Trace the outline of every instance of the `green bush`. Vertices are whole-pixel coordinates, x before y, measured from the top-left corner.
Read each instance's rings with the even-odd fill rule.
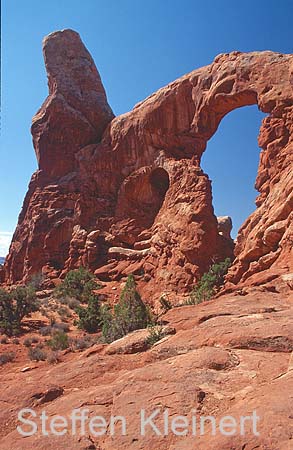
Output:
[[[136,289],[136,284],[133,275],[129,275],[125,286],[121,294],[119,302],[114,307],[114,312],[112,313],[108,307],[104,306],[101,310],[101,316],[103,324],[102,330],[103,336],[106,342],[111,342],[122,337],[132,331],[146,327],[151,321],[150,313]]]
[[[58,298],[63,296],[67,297],[74,298],[83,303],[86,303],[89,297],[92,293],[93,289],[98,289],[100,286],[96,284],[94,275],[83,267],[78,268],[80,269],[69,271],[65,277],[62,283],[56,288],[55,292]]]
[[[68,348],[69,346],[69,339],[67,334],[62,331],[56,331],[53,335],[51,339],[48,341],[48,345],[51,349],[55,351],[60,350],[64,350]]]
[[[39,307],[36,297],[35,290],[30,286],[26,287],[16,287],[9,292],[3,289],[0,289],[0,329],[6,334],[10,336],[19,333],[21,327],[21,323],[24,317],[30,316],[32,312],[37,311]]]
[[[164,328],[160,325],[151,325],[149,328],[149,335],[147,339],[147,344],[148,342],[149,346],[153,346],[156,342],[160,341],[165,335],[163,329]]]
[[[217,288],[222,284],[223,284],[224,278],[231,264],[231,260],[227,257],[224,261],[217,263],[213,264],[210,268],[208,272],[204,273],[196,285],[191,292],[190,297],[187,303],[190,304],[198,304],[204,301],[211,299],[215,293]]]
[[[160,304],[161,307],[164,312],[170,311],[169,310],[173,307],[171,302],[166,297],[162,295],[159,300]]]
[[[80,306],[76,308],[76,312],[80,318],[76,322],[77,327],[84,330],[89,333],[93,333],[97,332],[101,325],[100,305],[99,296],[91,294],[89,297],[87,306],[85,307]]]
[[[117,321],[117,319],[113,313],[108,305],[102,305],[100,309],[101,320],[102,328],[102,334],[104,342],[109,343],[113,342],[114,340],[118,339],[124,335],[119,331],[118,319]]]

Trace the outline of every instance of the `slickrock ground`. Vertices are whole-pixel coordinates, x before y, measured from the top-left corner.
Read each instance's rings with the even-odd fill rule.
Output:
[[[141,342],[144,331],[136,332],[109,346],[98,344],[81,353],[64,355],[62,363],[52,366],[45,363],[11,363],[1,368],[0,422],[1,450],[99,449],[104,450],[128,449],[167,450],[189,450],[193,448],[217,450],[251,450],[257,448],[263,450],[289,450],[293,444],[292,424],[293,388],[292,354],[293,346],[293,321],[292,296],[283,285],[278,285],[278,293],[262,288],[252,290],[245,295],[229,294],[197,306],[185,306],[172,309],[162,318],[174,334],[168,335],[147,351],[143,346],[136,347],[137,353],[127,353],[135,341]],[[101,415],[108,420],[111,415],[124,415],[127,420],[127,436],[122,436],[118,426],[116,436],[89,437],[88,433],[84,438],[68,435],[57,437],[43,437],[39,434],[33,437],[21,437],[15,429],[19,408],[32,407],[39,415],[44,409],[51,420],[54,415],[63,415],[68,418],[73,408],[89,408],[89,416]],[[170,415],[201,416],[213,415],[217,420],[226,415],[233,416],[237,421],[240,416],[250,416],[254,410],[260,418],[257,427],[258,436],[254,436],[248,421],[244,437],[240,435],[239,426],[235,436],[212,436],[209,426],[204,436],[156,436],[150,429],[144,437],[140,436],[139,410],[146,409],[149,414],[157,408],[168,408]],[[155,422],[162,431],[162,418],[160,414]],[[32,367],[30,371],[20,372],[26,366]]]
[[[218,55],[212,64],[185,75],[152,95],[128,113],[114,118],[97,70],[92,59],[77,33],[71,30],[64,30],[47,36],[42,44],[48,77],[49,95],[33,119],[32,132],[39,169],[32,177],[5,266],[5,282],[10,283],[26,281],[41,269],[51,283],[70,269],[83,265],[94,271],[100,280],[117,282],[134,272],[146,295],[159,296],[166,291],[177,293],[189,292],[191,286],[215,259],[223,259],[232,254],[233,244],[219,229],[212,205],[211,183],[200,167],[201,156],[224,115],[238,107],[255,104],[268,115],[263,121],[259,134],[260,160],[256,182],[259,193],[256,210],[246,221],[240,230],[235,249],[236,258],[229,275],[230,289],[240,282],[248,286],[292,271],[292,161],[293,103],[292,80],[293,56],[268,51],[247,53],[236,52]]]

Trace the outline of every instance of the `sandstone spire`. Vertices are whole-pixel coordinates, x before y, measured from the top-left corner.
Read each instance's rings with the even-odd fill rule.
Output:
[[[48,79],[49,95],[33,119],[32,128],[33,141],[40,169],[44,171],[49,177],[61,176],[73,170],[76,166],[75,153],[85,145],[99,142],[108,123],[113,119],[114,115],[107,101],[106,94],[99,73],[91,56],[82,42],[78,33],[69,29],[50,33],[43,41],[43,52]]]

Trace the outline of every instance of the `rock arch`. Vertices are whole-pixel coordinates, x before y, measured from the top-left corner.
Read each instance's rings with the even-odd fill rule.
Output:
[[[256,104],[264,112],[269,113],[262,123],[258,142],[262,149],[256,184],[258,190],[257,209],[241,227],[236,248],[236,259],[229,275],[231,284],[254,282],[255,277],[274,276],[288,270],[291,263],[292,231],[292,154],[293,114],[292,72],[293,56],[268,51],[247,53],[234,52],[217,56],[213,63],[183,76],[135,106],[131,112],[114,118],[106,99],[100,78],[94,64],[76,32],[65,30],[48,36],[44,42],[44,54],[50,89],[48,97],[33,120],[32,134],[40,169],[33,176],[5,266],[6,280],[10,282],[26,279],[35,271],[47,266],[49,249],[44,252],[44,240],[57,221],[69,220],[74,231],[82,223],[83,239],[78,239],[72,234],[67,262],[69,268],[79,264],[83,253],[87,235],[91,236],[91,246],[96,245],[94,236],[98,236],[97,254],[91,267],[94,271],[109,260],[115,266],[112,256],[107,257],[106,249],[115,242],[115,224],[131,210],[129,200],[126,210],[121,198],[131,199],[131,192],[126,196],[127,186],[144,184],[149,168],[164,167],[169,175],[169,187],[156,221],[152,224],[151,212],[142,227],[149,227],[150,252],[140,258],[143,271],[149,281],[145,293],[169,290],[181,292],[189,290],[190,286],[215,258],[223,258],[225,252],[221,245],[216,217],[213,212],[210,181],[200,168],[201,155],[225,114],[241,106]],[[36,241],[35,236],[39,236],[37,267],[30,248],[30,242]],[[156,180],[141,192],[146,196],[159,185]],[[91,69],[89,73],[78,69],[83,67],[85,57]],[[62,63],[54,57],[61,49],[64,55]],[[129,234],[132,224],[125,223],[124,234]],[[83,95],[79,96],[77,87],[83,85]],[[99,261],[99,249],[104,252]],[[42,215],[42,222],[34,221]],[[72,135],[77,144],[72,145]],[[168,184],[163,182],[162,191]],[[78,49],[73,59],[74,48]]]

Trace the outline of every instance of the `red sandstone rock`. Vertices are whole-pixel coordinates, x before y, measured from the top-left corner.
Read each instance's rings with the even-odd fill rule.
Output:
[[[64,362],[51,366],[43,361],[34,365],[34,370],[24,373],[20,371],[24,364],[16,362],[0,368],[1,381],[0,416],[0,450],[30,450],[34,448],[41,450],[71,449],[82,450],[89,447],[104,450],[132,449],[187,450],[194,448],[220,450],[247,449],[289,450],[292,440],[292,401],[293,373],[292,369],[293,331],[292,298],[287,294],[282,295],[259,289],[244,295],[230,294],[200,305],[175,308],[163,316],[164,322],[175,328],[176,334],[166,338],[144,353],[110,355],[110,346],[97,345],[81,353],[64,355]],[[41,435],[40,430],[36,435],[23,438],[16,430],[19,409],[32,406],[39,416],[44,409],[50,420],[58,414],[69,418],[74,408],[88,408],[90,417],[101,414],[107,421],[111,415],[124,415],[127,421],[127,435],[123,437],[117,429],[117,435],[94,437],[87,433],[85,437],[68,433],[57,437]],[[213,415],[218,422],[223,416],[230,415],[239,421],[240,416],[248,416],[255,410],[260,419],[257,428],[260,436],[254,436],[250,426],[242,436],[238,425],[236,435],[222,436],[219,432],[213,437],[208,428],[203,436],[157,436],[149,430],[145,437],[141,436],[139,415],[142,408],[149,413],[158,408],[169,409],[171,416],[182,415],[190,418],[194,411],[196,417]],[[162,415],[155,422],[162,429]],[[131,340],[131,335],[124,340]]]
[[[229,239],[231,239],[231,235],[230,235],[232,228],[232,221],[230,217],[228,216],[218,216],[217,218],[219,234],[220,234],[226,238]]]
[[[149,340],[151,335],[149,329],[139,329],[141,330],[136,330],[110,344],[106,350],[105,354],[111,355],[114,354],[129,354],[141,352],[146,351],[150,346]],[[167,326],[163,326],[159,328],[161,339],[164,339],[166,336],[171,335],[176,333],[176,330],[174,328]]]
[[[118,296],[117,286],[130,273],[136,273],[143,297],[152,302],[162,294],[176,296],[189,290],[190,286],[215,258],[222,259],[231,253],[227,231],[220,228],[213,211],[210,181],[200,168],[200,157],[223,116],[237,107],[257,103],[262,111],[269,113],[260,130],[259,142],[262,149],[256,185],[259,192],[256,211],[248,218],[240,231],[236,246],[236,259],[229,273],[226,289],[238,289],[233,293],[199,305],[174,308],[161,318],[177,334],[168,336],[148,350],[145,345],[146,331],[139,331],[109,346],[98,344],[80,354],[67,353],[60,365],[48,366],[46,362],[36,363],[31,371],[23,371],[24,361],[18,361],[19,349],[14,362],[1,367],[0,450],[94,449],[113,450],[127,449],[188,450],[192,448],[225,450],[254,448],[280,450],[291,448],[292,434],[292,302],[288,292],[292,287],[292,201],[292,56],[266,52],[220,54],[211,65],[188,74],[154,94],[128,113],[114,119],[93,62],[76,33],[67,30],[50,35],[45,41],[44,52],[49,81],[49,96],[34,119],[32,131],[40,168],[32,178],[5,266],[6,282],[27,281],[31,275],[41,270],[52,281],[81,264],[89,266],[105,284],[101,292]],[[51,418],[57,415],[69,416],[74,408],[90,408],[90,415],[126,415],[128,436],[80,437],[69,435],[48,438],[38,435],[22,438],[16,430],[18,410],[32,406],[40,413],[44,408]],[[258,437],[250,430],[242,436],[238,431],[233,437],[207,434],[203,436],[159,437],[149,433],[143,438],[139,432],[139,413],[142,408],[152,411],[158,407],[170,409],[172,415],[214,415],[217,420],[226,415],[238,418],[255,410],[260,417]],[[264,285],[256,291],[251,285]],[[2,346],[10,351],[11,343]],[[134,350],[144,353],[128,354]]]
[[[281,274],[292,270],[292,140],[293,128],[292,56],[267,51],[247,53],[234,52],[217,56],[212,64],[192,72],[161,89],[139,104],[130,112],[113,119],[98,73],[90,56],[75,32],[67,30],[49,35],[44,42],[44,53],[49,82],[49,96],[33,120],[32,132],[40,169],[32,178],[5,266],[7,283],[25,280],[40,269],[53,279],[82,264],[109,280],[119,280],[126,276],[135,254],[135,266],[145,299],[171,290],[174,294],[190,291],[190,287],[214,260],[231,256],[231,247],[219,232],[217,220],[213,212],[210,180],[200,167],[200,159],[208,141],[216,131],[221,119],[234,108],[254,104],[269,115],[263,120],[258,142],[262,149],[256,185],[259,192],[256,211],[247,219],[240,230],[235,249],[236,258],[228,276],[230,290],[239,282],[249,285],[259,281],[265,271]],[[115,253],[113,247],[126,249]]]
[[[114,116],[112,111],[107,102],[106,95],[99,74],[91,57],[81,41],[78,33],[71,30],[65,30],[58,32],[52,33],[43,40],[43,51],[48,78],[49,95],[42,106],[33,119],[32,130],[34,145],[40,169],[51,179],[65,175],[76,169],[75,153],[84,146],[100,140],[105,129]]]

